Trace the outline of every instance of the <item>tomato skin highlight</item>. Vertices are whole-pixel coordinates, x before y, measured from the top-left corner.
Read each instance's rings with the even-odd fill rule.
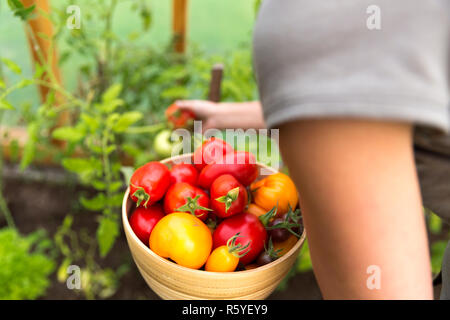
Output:
[[[248,198],[247,192],[245,187],[231,175],[227,174],[220,176],[212,183],[210,191],[211,203],[211,207],[214,211],[217,216],[221,218],[226,218],[235,215],[235,214],[243,212],[247,204]],[[229,196],[230,193],[237,189],[235,188],[239,188],[234,200]],[[228,210],[227,206],[226,201],[230,201]],[[223,197],[223,201],[219,200]]]
[[[211,233],[207,226],[200,220],[190,213],[182,212],[173,212],[162,218],[155,226],[150,236],[150,249],[158,255],[164,258],[170,258],[178,264],[187,268],[198,269],[202,267],[206,262],[211,252],[212,246],[212,238]]]
[[[131,227],[136,235],[145,245],[149,246],[149,241],[150,235],[154,227],[159,220],[165,216],[164,212],[160,204],[156,204],[147,208],[141,207],[137,207],[130,216],[129,221]]]
[[[187,203],[187,199],[189,196],[193,200],[196,196],[200,196],[199,197],[197,202],[201,207],[210,208],[210,201],[208,195],[201,189],[190,184],[184,182],[180,182],[172,185],[168,189],[164,199],[164,210],[166,214],[168,214],[176,211]],[[207,219],[209,212],[210,211],[198,209],[194,211],[196,217],[203,221]]]
[[[198,177],[198,172],[194,166],[190,164],[181,163],[179,164],[174,165],[170,171],[170,183],[172,184],[180,182],[185,182],[190,184],[194,186],[196,186]]]
[[[149,162],[136,170],[133,174],[130,180],[130,194],[133,201],[137,203],[137,206],[141,206],[148,207],[162,199],[170,184],[170,173],[167,167],[163,164],[159,162]]]
[[[298,205],[298,193],[294,183],[290,178],[290,177],[282,173],[276,173],[256,182],[252,183],[250,187],[254,203],[258,206],[267,211],[271,210],[275,206],[277,206],[277,212],[276,217],[279,217],[288,212],[289,206],[293,209]]]
[[[229,249],[225,244],[213,250],[206,263],[205,268],[206,271],[217,272],[231,272],[235,271],[236,267],[237,267],[239,262],[239,258],[230,253],[229,254]]]
[[[196,117],[194,112],[187,110],[182,110],[174,103],[167,108],[165,112],[165,115],[168,121],[168,122],[172,124],[174,128],[186,128],[192,125],[192,124]]]
[[[241,213],[226,219],[220,223],[213,233],[213,247],[216,248],[225,245],[229,239],[238,233],[242,236],[238,238],[236,242],[245,245],[250,241],[249,249],[247,254],[240,258],[240,262],[244,265],[248,264],[255,260],[258,255],[264,250],[264,244],[267,238],[267,233],[265,228],[256,216],[248,213]]]
[[[209,189],[214,180],[220,176],[225,174],[229,174],[236,178],[239,182],[245,186],[249,185],[258,177],[258,168],[256,164],[256,159],[254,155],[248,152],[242,151],[236,151],[238,152],[228,153],[222,161],[206,165],[200,173],[198,180],[198,185],[203,188]]]
[[[207,140],[199,147],[195,151],[193,155],[193,163],[196,168],[199,172],[208,164],[211,164],[217,161],[221,161],[225,156],[226,154],[231,153],[235,151],[233,147],[229,144],[223,140],[218,138],[213,137],[213,138]]]

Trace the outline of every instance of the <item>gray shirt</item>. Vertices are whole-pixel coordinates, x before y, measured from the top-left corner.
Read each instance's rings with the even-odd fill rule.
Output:
[[[276,127],[282,123],[301,118],[348,117],[404,121],[448,131],[450,126],[449,101],[450,0],[263,0],[254,33],[254,63],[266,122],[269,127]]]

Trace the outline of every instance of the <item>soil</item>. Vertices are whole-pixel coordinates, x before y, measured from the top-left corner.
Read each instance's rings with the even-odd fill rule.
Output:
[[[61,223],[66,214],[75,212],[75,228],[85,228],[94,235],[97,226],[94,213],[81,212],[77,206],[78,192],[90,192],[77,185],[73,177],[68,178],[67,174],[60,168],[32,168],[23,173],[19,172],[15,165],[5,165],[4,171],[5,195],[19,230],[23,233],[33,232],[37,228],[43,228],[52,236]],[[449,198],[450,190],[450,158],[423,151],[416,151],[417,164],[425,206],[437,212],[444,212],[450,216],[450,202]],[[148,287],[139,273],[131,258],[124,234],[122,233],[111,253],[100,265],[116,268],[125,262],[130,265],[130,269],[121,280],[121,285],[112,299],[159,299],[157,295]],[[283,291],[275,291],[269,299],[321,299],[321,295],[313,273],[309,272],[296,275],[290,279],[288,287]],[[53,275],[52,284],[43,299],[78,299],[83,298],[72,290],[68,290],[65,284],[60,284]],[[0,221],[0,227],[4,225],[4,221]]]

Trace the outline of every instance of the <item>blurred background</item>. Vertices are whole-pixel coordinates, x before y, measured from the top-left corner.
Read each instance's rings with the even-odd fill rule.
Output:
[[[70,0],[10,0],[0,3],[0,110],[2,147],[0,188],[0,299],[158,299],[147,286],[132,261],[120,223],[120,207],[127,178],[134,167],[169,156],[176,143],[166,138],[173,129],[164,117],[165,109],[177,99],[204,99],[208,97],[212,66],[218,63],[224,64],[224,74],[221,87],[221,101],[247,101],[259,99],[252,67],[251,38],[260,0],[235,0],[221,1],[199,0]],[[438,275],[445,246],[449,237],[449,228],[431,211],[450,210],[449,193],[450,162],[446,142],[435,142],[431,133],[421,133],[416,152],[431,243],[433,273]],[[313,273],[306,243],[290,274],[270,298],[275,299],[321,299]],[[82,285],[80,290],[69,290],[66,285],[68,265],[77,265],[81,267]],[[258,136],[257,144],[250,141],[236,145],[237,149],[257,151],[260,143],[271,146],[273,142],[265,136]],[[66,9],[75,4],[80,10],[80,28],[67,28],[76,25],[76,15]],[[271,166],[273,159],[258,159]],[[282,162],[277,150],[276,161]]]

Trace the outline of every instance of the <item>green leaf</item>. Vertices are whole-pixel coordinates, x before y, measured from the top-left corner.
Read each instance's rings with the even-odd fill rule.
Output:
[[[71,142],[77,142],[81,140],[85,137],[85,133],[84,132],[81,128],[71,127],[62,127],[55,129],[52,134],[52,136],[54,139],[66,141]]]
[[[41,65],[40,63],[36,62],[35,65],[35,72],[33,77],[36,79],[38,79],[43,75],[45,70]]]
[[[101,217],[100,220],[99,226],[97,230],[97,240],[99,244],[100,256],[105,257],[109,253],[115,242],[115,241],[119,234],[119,225],[116,221],[106,217]]]
[[[21,74],[22,72],[21,68],[14,62],[12,60],[5,58],[1,58],[1,60],[6,66],[7,67],[12,71],[17,74]]]
[[[104,193],[98,193],[95,197],[88,199],[84,197],[80,197],[80,201],[84,208],[85,208],[92,211],[99,211],[103,210],[106,206],[107,204],[107,200]]]
[[[312,264],[310,255],[309,248],[307,241],[305,240],[304,244],[301,250],[298,258],[299,260],[297,267],[297,271],[300,272],[306,272],[312,270]]]
[[[118,133],[126,131],[129,127],[138,121],[143,118],[143,114],[141,112],[135,111],[130,111],[132,112],[127,112],[122,114],[118,119],[113,127],[113,130]]]
[[[433,243],[431,246],[431,262],[432,272],[436,274],[441,270],[442,266],[443,258],[447,245],[448,241],[446,240],[441,240],[443,241],[438,241]]]
[[[33,80],[29,79],[24,79],[22,80],[16,85],[17,89],[21,89],[28,86],[33,84],[34,82]]]
[[[1,79],[0,80],[0,89],[4,89],[6,86],[5,82]]]
[[[133,167],[126,166],[122,166],[121,169],[120,169],[123,175],[123,178],[126,185],[129,185],[131,178],[134,172],[135,171]]]
[[[105,91],[102,96],[102,100],[104,103],[113,101],[114,100],[119,97],[120,94],[122,90],[122,85],[120,84],[114,84]]]
[[[31,164],[34,159],[36,151],[36,145],[38,141],[39,126],[37,122],[31,122],[28,126],[27,130],[28,134],[28,138],[24,148],[22,157],[20,165],[20,169],[23,171],[24,170]]]
[[[97,159],[91,158],[92,159],[76,158],[66,158],[62,160],[62,165],[68,170],[75,173],[82,174],[91,172],[99,170],[101,171],[102,167],[101,161]]]
[[[0,100],[0,110],[13,110],[15,109],[10,103],[5,100]]]
[[[116,110],[116,109],[124,104],[124,101],[120,99],[113,99],[113,100],[105,102],[100,106],[101,111],[102,111],[105,113],[110,113]]]
[[[161,93],[161,97],[169,99],[185,99],[189,97],[189,92],[187,88],[186,87],[176,86],[174,87],[172,87],[165,90]]]

